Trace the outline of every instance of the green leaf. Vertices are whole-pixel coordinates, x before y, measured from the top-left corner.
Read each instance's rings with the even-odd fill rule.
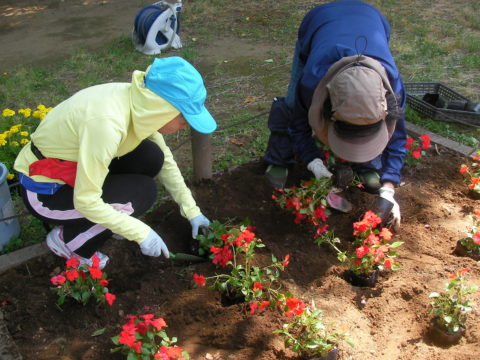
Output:
[[[405,243],[401,241],[397,241],[393,243],[388,247],[392,248],[396,248],[404,244]]]
[[[98,336],[104,334],[104,333],[106,329],[107,328],[103,328],[99,329],[95,331],[90,335],[93,337]]]

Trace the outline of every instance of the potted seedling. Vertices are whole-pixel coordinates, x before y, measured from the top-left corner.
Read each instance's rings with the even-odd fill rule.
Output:
[[[340,331],[336,329],[330,324],[326,324],[323,319],[323,310],[317,308],[312,300],[311,304],[306,304],[300,299],[287,297],[283,302],[282,308],[285,313],[292,320],[283,324],[281,329],[273,331],[280,335],[284,340],[285,347],[300,355],[302,359],[321,360],[333,360],[337,358],[339,344],[344,341],[353,346],[346,338],[346,333]]]
[[[356,246],[355,250],[351,252],[339,252],[337,256],[340,261],[349,266],[347,273],[347,279],[353,286],[364,286],[371,287],[375,286],[380,271],[386,268],[396,270],[400,267],[396,260],[397,253],[395,249],[404,243],[399,241],[390,243],[393,235],[388,228],[378,228],[382,221],[373,211],[367,211],[364,215],[362,220],[353,224],[354,230],[353,234],[355,238],[352,245]]]
[[[464,274],[470,270],[468,267],[449,276],[450,281],[446,284],[445,291],[440,293],[436,292],[430,293],[431,303],[430,315],[433,315],[431,322],[429,331],[431,339],[436,343],[440,345],[451,345],[457,343],[466,331],[466,324],[467,314],[472,311],[474,305],[469,296],[478,290],[478,286],[465,284]]]
[[[480,163],[478,162],[480,159],[480,151],[477,151],[475,156],[471,156],[473,161],[470,166],[463,164],[460,166],[459,171],[464,177],[464,181],[468,184],[469,194],[474,199],[480,199]]]
[[[457,255],[470,257],[476,260],[480,260],[480,210],[476,210],[471,216],[473,223],[471,229],[465,232],[467,236],[457,241],[455,252]]]
[[[92,265],[82,264],[75,257],[71,258],[66,261],[66,270],[59,274],[51,277],[50,281],[54,285],[51,289],[58,295],[57,305],[62,305],[67,297],[71,297],[85,306],[91,298],[96,298],[98,304],[102,304],[107,303],[111,306],[117,297],[111,293],[107,287],[109,283],[107,279],[106,273],[99,269],[99,259],[95,254],[92,258]]]
[[[208,277],[195,273],[192,278],[197,286],[206,286],[210,289],[219,291],[221,295],[221,302],[225,306],[246,302],[250,304],[250,312],[263,309],[276,299],[280,286],[277,280],[280,274],[288,264],[290,256],[286,255],[281,262],[273,254],[271,258],[271,264],[263,266],[255,265],[255,249],[264,247],[261,239],[257,238],[252,227],[245,222],[239,226],[225,226],[217,221],[213,221],[207,235],[201,235],[196,238],[200,240],[201,250],[209,246],[209,254],[212,263],[228,271]]]
[[[167,324],[163,318],[157,318],[152,314],[145,314],[138,316],[128,316],[127,321],[122,327],[120,334],[112,338],[113,343],[117,346],[109,351],[112,353],[120,351],[127,356],[127,360],[152,360],[156,359],[167,360],[171,359],[186,360],[190,358],[188,352],[175,344],[178,340],[174,337],[170,339],[165,330]]]

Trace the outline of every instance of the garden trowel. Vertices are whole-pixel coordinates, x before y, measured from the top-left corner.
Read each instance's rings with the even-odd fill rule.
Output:
[[[329,206],[331,208],[341,212],[346,213],[350,212],[352,209],[352,204],[348,201],[336,193],[342,190],[337,188],[333,188],[331,192],[327,195],[326,199]]]
[[[170,252],[170,259],[177,261],[203,262],[208,261],[208,257],[202,257],[204,256],[194,255],[199,253],[199,242],[194,238],[190,238],[189,249],[190,253],[184,253],[178,252],[174,253]],[[210,229],[208,227],[200,226],[199,231],[202,235],[206,235]]]

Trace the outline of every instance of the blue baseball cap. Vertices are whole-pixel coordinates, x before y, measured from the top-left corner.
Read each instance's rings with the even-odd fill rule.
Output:
[[[207,93],[201,75],[192,65],[182,58],[178,57],[169,57],[165,58],[156,58],[145,76],[145,86],[153,92],[163,98],[180,111],[192,128],[201,133],[207,134],[211,133],[216,129],[217,125],[214,119],[204,105]]]

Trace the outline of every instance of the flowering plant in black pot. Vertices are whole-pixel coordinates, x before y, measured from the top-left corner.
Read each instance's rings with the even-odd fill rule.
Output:
[[[478,290],[478,285],[466,285],[464,274],[470,270],[470,268],[465,268],[454,273],[449,276],[450,281],[446,284],[445,291],[440,293],[436,292],[432,292],[429,296],[432,300],[430,314],[433,315],[432,326],[436,327],[444,332],[445,336],[437,340],[441,343],[445,343],[445,341],[456,342],[463,334],[465,330],[465,323],[467,318],[467,314],[472,311],[474,305],[469,296]]]
[[[473,224],[469,230],[465,231],[467,236],[457,241],[455,252],[457,255],[464,256],[468,256],[476,260],[480,260],[480,210],[476,210],[471,216]]]

